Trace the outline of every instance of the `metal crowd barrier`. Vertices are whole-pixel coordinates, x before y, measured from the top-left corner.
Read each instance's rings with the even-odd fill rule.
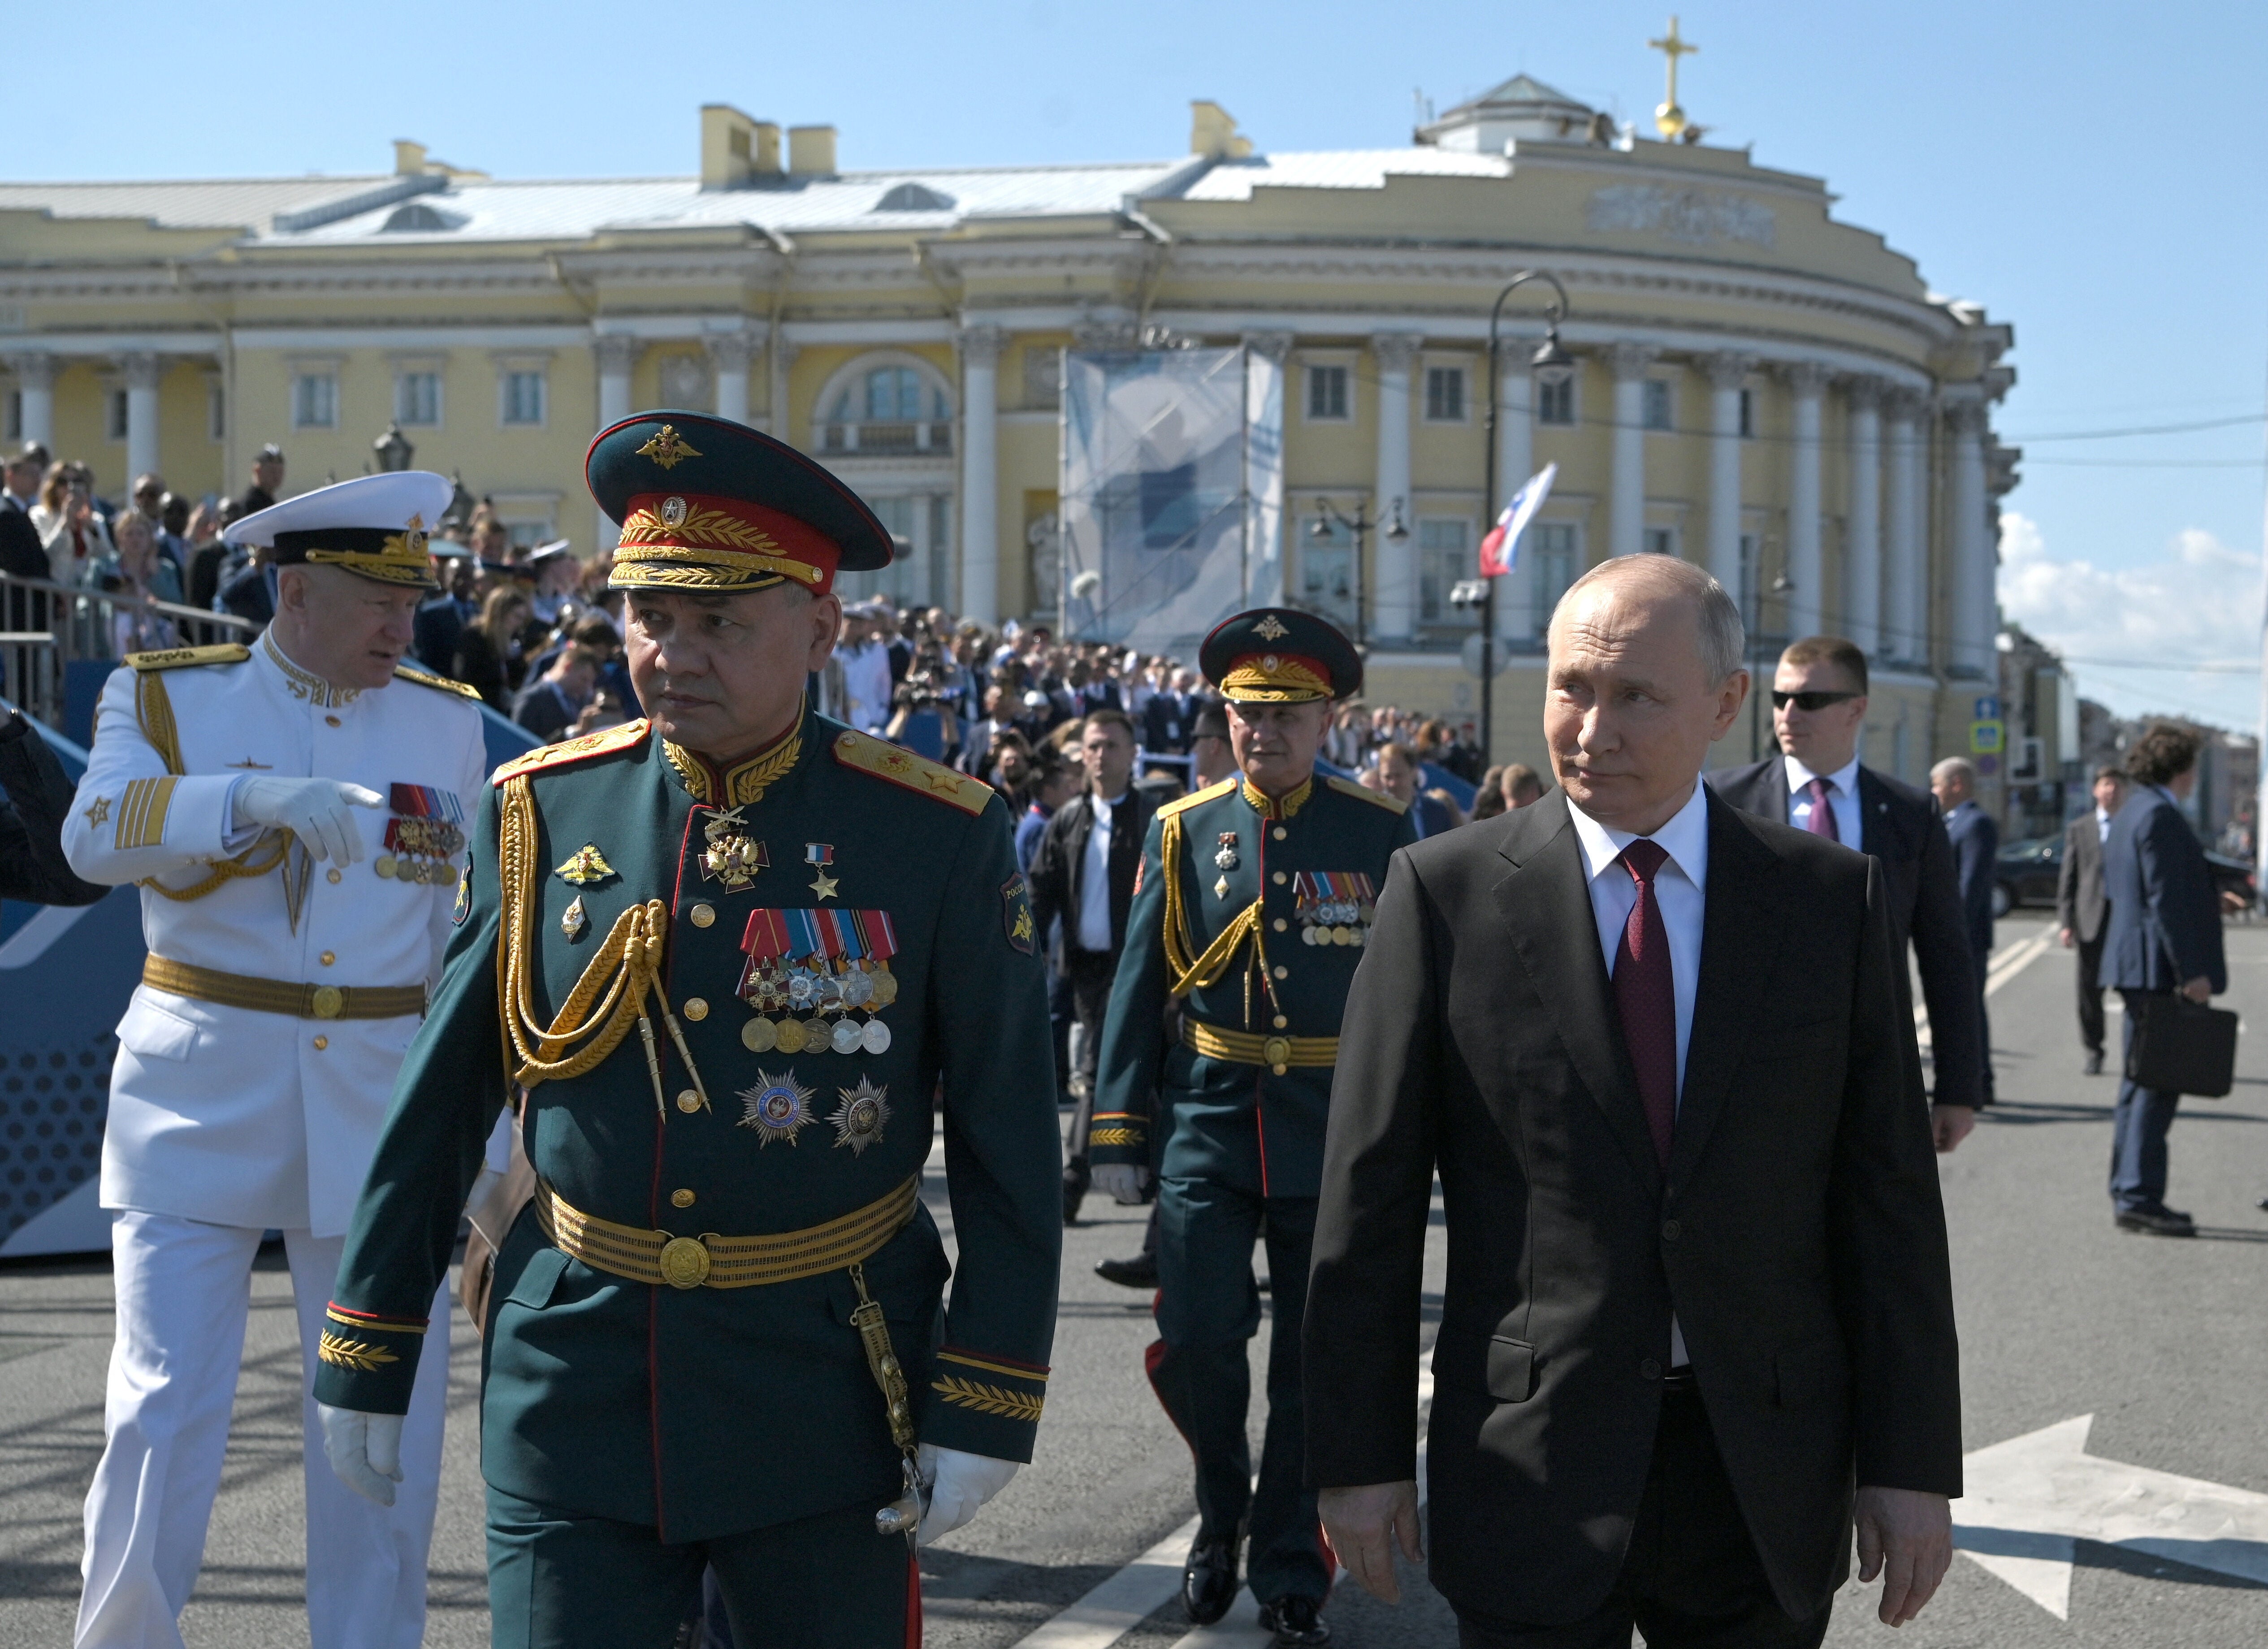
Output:
[[[48,727],[65,732],[71,703],[73,666],[113,663],[124,652],[249,641],[262,627],[253,621],[178,604],[0,573],[0,692]]]

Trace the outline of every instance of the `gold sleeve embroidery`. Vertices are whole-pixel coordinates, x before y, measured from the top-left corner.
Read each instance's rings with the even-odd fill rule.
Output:
[[[934,1382],[932,1388],[942,1395],[945,1401],[981,1412],[1035,1424],[1041,1419],[1045,1398],[948,1375]]]
[[[166,823],[178,778],[171,775],[129,781],[114,828],[114,846],[121,850],[162,846]]]
[[[322,1362],[365,1373],[374,1373],[382,1366],[400,1361],[394,1354],[375,1344],[350,1339],[327,1331],[321,1335],[319,1345],[319,1358]]]

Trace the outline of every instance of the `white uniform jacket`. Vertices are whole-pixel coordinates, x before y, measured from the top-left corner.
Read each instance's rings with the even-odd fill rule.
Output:
[[[461,848],[424,880],[379,873],[401,863],[387,841],[397,799],[468,834],[487,768],[478,704],[449,684],[405,674],[380,690],[342,690],[297,667],[263,635],[254,646],[144,656],[112,674],[101,696],[92,755],[63,836],[68,860],[87,880],[142,883],[144,938],[152,956],[234,975],[320,987],[419,987],[437,981],[465,856]],[[155,989],[144,982],[121,1021],[101,1167],[101,1204],[248,1228],[310,1229],[316,1237],[344,1233],[378,1138],[399,1065],[421,1021],[415,1012],[387,1019],[311,1019],[220,1004]],[[354,811],[366,851],[359,864],[314,863],[288,833],[232,829],[232,791],[243,778],[325,777],[363,785],[389,799],[386,808]],[[248,870],[281,859],[260,874],[216,875],[226,862]],[[394,787],[423,786],[422,799]]]

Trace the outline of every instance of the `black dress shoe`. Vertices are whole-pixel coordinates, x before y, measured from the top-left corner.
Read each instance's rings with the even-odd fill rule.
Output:
[[[2161,1208],[2154,1210],[2123,1210],[2116,1211],[2114,1218],[2117,1227],[2123,1230],[2169,1237],[2193,1237],[2197,1229],[2189,1214]]]
[[[2093,1050],[2088,1054],[2083,1073],[2090,1077],[2102,1075],[2105,1056],[2102,1050]]]
[[[1233,1537],[1209,1542],[1201,1537],[1193,1548],[1186,1564],[1182,1585],[1182,1599],[1189,1621],[1199,1626],[1213,1624],[1226,1614],[1239,1590],[1238,1563],[1240,1540]]]
[[[1120,1285],[1139,1290],[1152,1290],[1159,1286],[1159,1274],[1155,1255],[1149,1254],[1142,1254],[1129,1259],[1107,1259],[1095,1265],[1095,1273],[1104,1280]]]
[[[1319,1601],[1294,1594],[1262,1607],[1259,1618],[1263,1629],[1272,1631],[1278,1649],[1314,1649],[1330,1641],[1330,1626],[1321,1619]]]
[[[1063,1172],[1064,1225],[1068,1227],[1076,1226],[1082,1204],[1091,1186],[1091,1172],[1084,1160],[1075,1160]]]

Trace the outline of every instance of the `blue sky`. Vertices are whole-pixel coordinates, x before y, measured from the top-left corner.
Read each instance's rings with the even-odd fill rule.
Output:
[[[2124,710],[2184,710],[2249,728],[2257,718],[2257,675],[2140,666],[2255,661],[2259,612],[2264,394],[2268,392],[2268,176],[2257,136],[2268,7],[2175,0],[2143,4],[1909,0],[1895,6],[1721,0],[1683,6],[1683,103],[1716,142],[1752,144],[1759,163],[1826,177],[1844,219],[1883,232],[1940,291],[1978,300],[2015,327],[2020,385],[1997,415],[1998,429],[2027,447],[2024,484],[2008,498],[2007,608],[2073,653],[2082,690]],[[11,20],[5,174],[23,180],[388,170],[394,137],[417,137],[450,161],[508,176],[683,173],[696,161],[696,106],[721,99],[783,122],[836,124],[843,166],[1164,158],[1185,147],[1189,98],[1219,100],[1263,149],[1360,148],[1407,141],[1415,90],[1443,107],[1521,69],[1627,118],[1646,118],[1660,98],[1662,8],[1600,0],[1581,6],[1491,4],[590,4],[226,5],[172,3],[27,7]],[[2043,437],[2242,418],[2220,429],[2110,439]]]

